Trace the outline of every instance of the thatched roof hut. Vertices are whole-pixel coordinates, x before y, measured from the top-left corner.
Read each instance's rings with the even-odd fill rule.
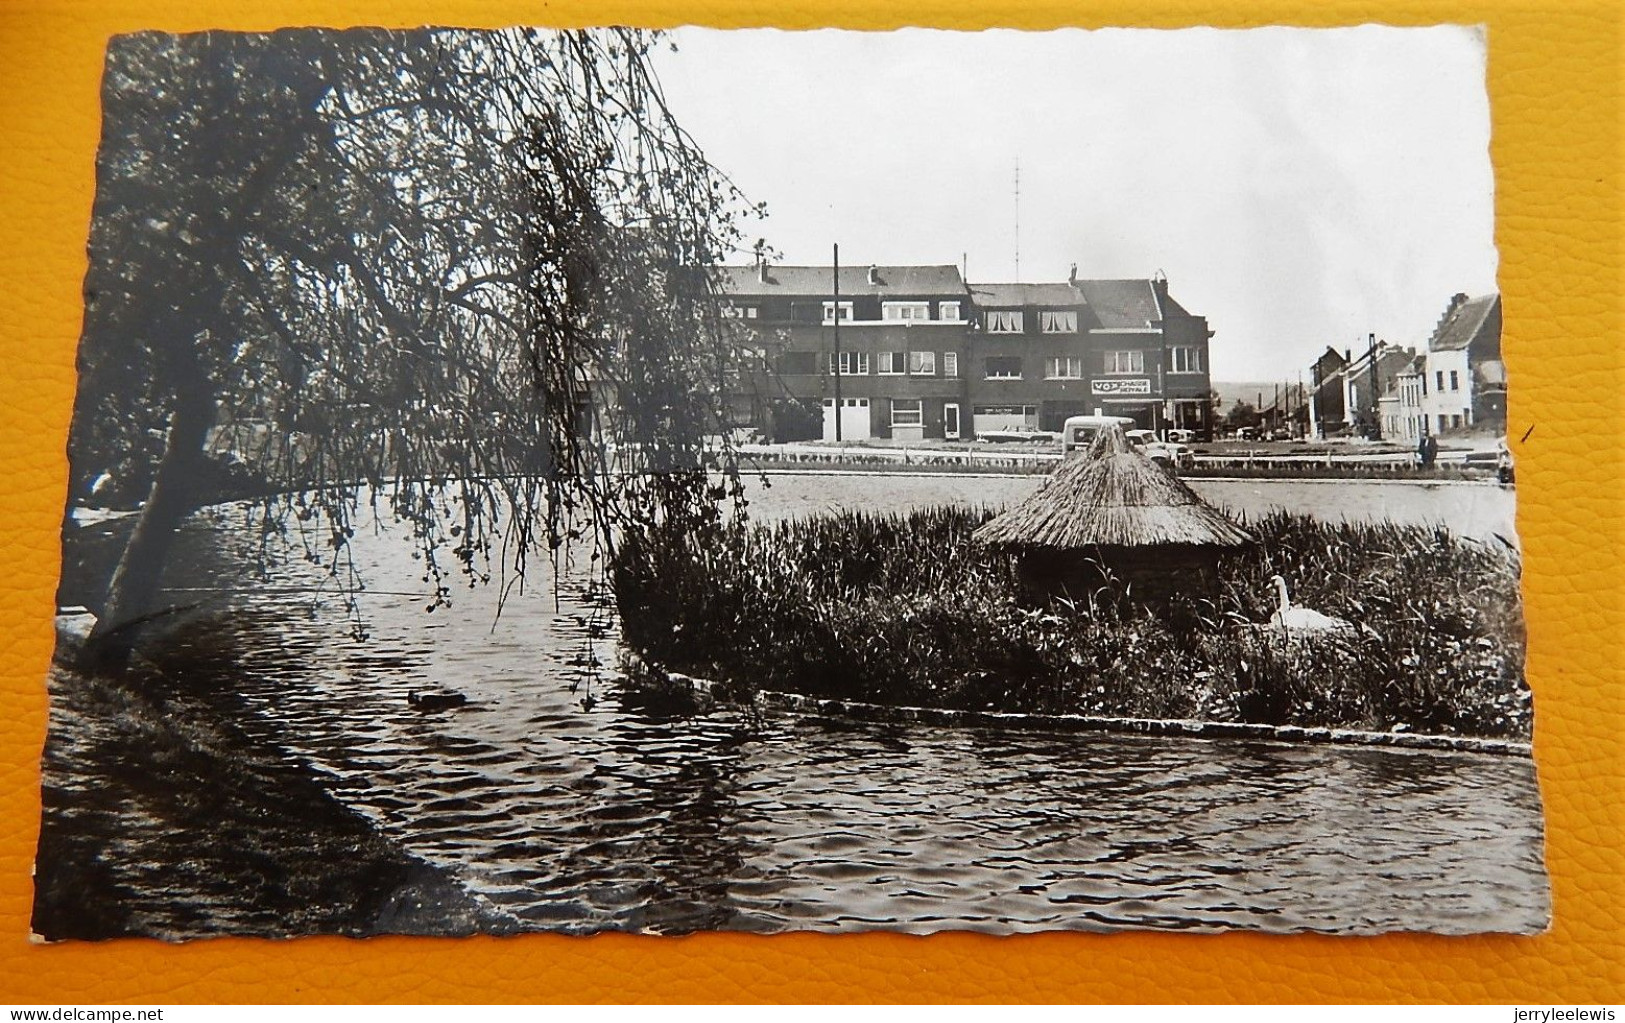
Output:
[[[976,542],[1020,552],[1023,583],[1042,594],[1093,589],[1112,576],[1131,583],[1146,596],[1199,588],[1212,579],[1212,570],[1220,554],[1255,542],[1253,536],[1205,502],[1178,477],[1135,450],[1119,428],[1104,429],[1086,454],[1066,459],[1030,498],[981,526],[971,537]]]

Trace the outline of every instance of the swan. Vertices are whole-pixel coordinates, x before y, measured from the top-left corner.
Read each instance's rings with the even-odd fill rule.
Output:
[[[1277,592],[1279,600],[1278,610],[1271,616],[1270,625],[1289,635],[1295,633],[1300,634],[1352,637],[1357,633],[1355,626],[1345,619],[1327,615],[1306,607],[1296,607],[1291,604],[1287,584],[1281,575],[1273,575],[1270,580]]]

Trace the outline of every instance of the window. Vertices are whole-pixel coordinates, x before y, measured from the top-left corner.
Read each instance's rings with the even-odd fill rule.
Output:
[[[930,316],[929,302],[883,302],[882,307],[882,319],[890,321],[929,320]]]
[[[1444,371],[1438,370],[1436,373],[1436,390],[1443,393],[1444,387]]]
[[[891,424],[893,428],[913,426],[923,425],[922,401],[918,399],[893,399]]]
[[[1459,391],[1459,382],[1458,371],[1454,370],[1449,371],[1450,383],[1450,391]]]
[[[1046,360],[1045,379],[1080,379],[1083,375],[1083,361],[1081,357],[1051,357]]]
[[[1005,311],[994,310],[986,312],[986,330],[990,333],[1024,333],[1024,314],[1020,311]]]
[[[854,375],[868,375],[870,371],[870,358],[868,353],[864,352],[842,351],[839,355],[839,375],[845,376]],[[836,353],[828,353],[829,375],[836,375],[837,361]]]
[[[834,312],[835,302],[825,300],[822,304],[822,313],[823,323],[834,323]],[[840,303],[840,319],[844,322],[853,320],[853,310],[852,303],[844,301]]]
[[[1171,349],[1171,371],[1177,373],[1199,373],[1203,371],[1202,362],[1202,350],[1196,347],[1176,346]]]
[[[1462,424],[1462,418],[1459,414],[1450,416],[1452,428],[1459,428]]]
[[[1022,378],[1022,359],[1018,356],[1002,356],[1000,357],[989,357],[985,359],[986,379],[993,380],[1014,380]]]
[[[1145,372],[1144,363],[1144,352],[1139,350],[1130,351],[1105,351],[1104,370],[1106,374],[1139,374]]]
[[[721,310],[723,318],[740,319],[751,319],[758,318],[758,308],[754,306],[744,306],[724,305]]]
[[[956,301],[954,302],[942,302],[939,306],[939,319],[947,321],[958,321],[960,318],[960,303]]]
[[[1045,333],[1077,333],[1077,311],[1051,311],[1047,310],[1040,313],[1041,330]]]
[[[1447,429],[1447,417],[1443,414],[1437,415],[1438,430],[1442,432]]]
[[[942,373],[944,377],[955,378],[959,376],[958,367],[958,353],[954,352],[944,352],[942,359]]]
[[[908,356],[909,368],[909,373],[915,375],[936,375],[936,353],[932,351],[911,351]]]
[[[886,351],[878,353],[878,364],[877,373],[881,375],[901,375],[905,373],[905,353],[899,352]]]
[[[816,353],[809,351],[784,352],[778,357],[779,373],[790,375],[811,375],[816,373]]]

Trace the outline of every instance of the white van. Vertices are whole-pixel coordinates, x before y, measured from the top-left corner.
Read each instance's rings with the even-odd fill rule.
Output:
[[[1071,417],[1065,420],[1062,433],[1062,447],[1063,455],[1079,450],[1088,450],[1101,430],[1110,426],[1117,426],[1127,431],[1135,425],[1135,421],[1127,417],[1082,415]]]

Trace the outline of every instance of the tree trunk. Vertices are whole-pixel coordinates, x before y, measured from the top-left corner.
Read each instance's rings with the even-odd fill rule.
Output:
[[[95,671],[122,673],[145,624],[159,610],[155,605],[162,573],[179,526],[198,506],[199,491],[196,485],[206,461],[204,449],[209,429],[214,423],[216,408],[213,396],[204,388],[183,386],[170,417],[165,451],[155,474],[153,485],[130,538],[111,577],[103,610],[86,643],[84,662]]]

